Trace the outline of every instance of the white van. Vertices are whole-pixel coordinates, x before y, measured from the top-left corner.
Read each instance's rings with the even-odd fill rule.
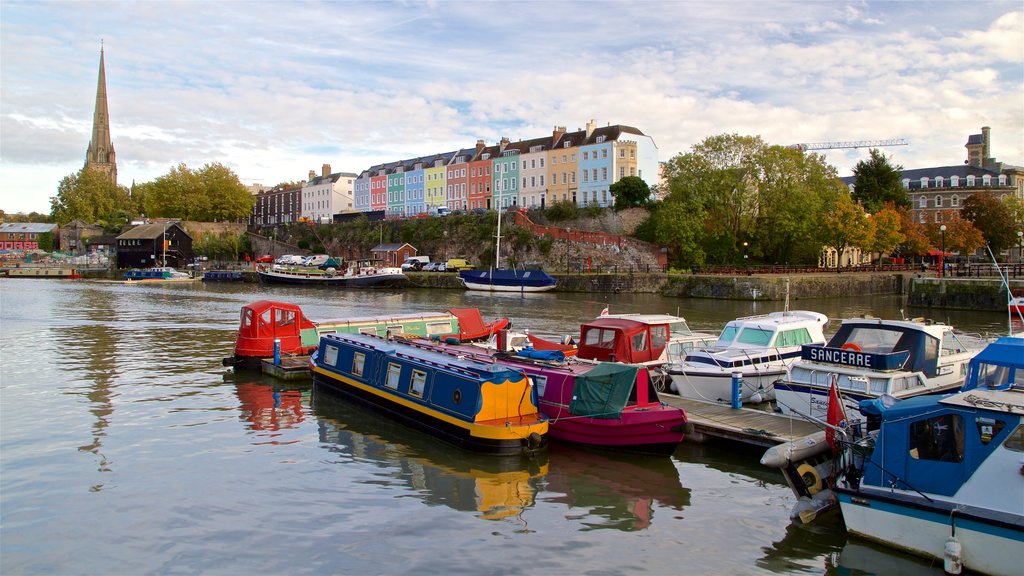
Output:
[[[402,263],[401,268],[403,271],[414,270],[421,270],[430,263],[430,256],[410,256]]]
[[[431,208],[429,212],[430,216],[438,216],[442,217],[450,215],[450,209],[446,207],[437,207],[435,208]]]
[[[331,256],[324,254],[315,255],[309,256],[303,260],[302,265],[309,267],[317,267],[325,263]]]

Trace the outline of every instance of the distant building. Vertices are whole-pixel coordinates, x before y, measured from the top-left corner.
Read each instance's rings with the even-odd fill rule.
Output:
[[[330,223],[334,214],[354,210],[354,183],[357,175],[353,173],[342,172],[332,173],[330,164],[323,164],[321,176],[317,176],[313,170],[309,171],[309,179],[302,188],[301,217],[313,222],[322,223]]]
[[[983,127],[981,133],[969,136],[966,144],[967,158],[963,164],[956,165],[903,170],[902,182],[912,203],[911,213],[913,219],[923,224],[942,222],[943,214],[952,211],[959,211],[966,199],[976,192],[985,191],[1000,197],[1011,195],[1019,199],[1024,199],[1024,167],[1011,165],[998,162],[991,156],[989,127]],[[847,177],[842,179],[853,192],[856,177]]]
[[[298,222],[301,214],[302,186],[294,186],[292,187],[279,187],[261,192],[257,196],[249,221],[249,226],[257,228],[270,227]]]
[[[90,248],[95,249],[95,245],[91,240],[96,239],[104,235],[104,229],[100,226],[89,224],[81,220],[74,220],[59,228],[59,240],[58,245],[62,251],[75,255],[90,253]]]
[[[101,47],[101,54],[92,133],[91,139],[86,153],[85,168],[91,168],[99,170],[106,174],[115,185],[117,184],[117,175],[116,156],[111,138],[105,79],[104,52]]]
[[[57,224],[47,223],[2,223],[0,227],[0,250],[23,250],[28,251],[38,249],[38,240],[40,235],[46,233],[56,233],[58,229]],[[54,238],[55,243],[59,240]]]
[[[408,257],[417,255],[417,249],[407,243],[387,243],[378,245],[371,249],[372,259],[377,266],[382,267],[399,267]]]
[[[156,266],[171,266],[177,268],[183,267],[194,262],[192,239],[177,220],[167,222],[143,224],[132,228],[117,237],[117,267],[122,268],[148,268]]]

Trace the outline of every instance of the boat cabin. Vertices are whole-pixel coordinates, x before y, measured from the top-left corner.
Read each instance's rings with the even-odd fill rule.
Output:
[[[667,350],[682,357],[689,350],[710,345],[714,336],[691,332],[684,319],[676,316],[651,314],[624,314],[620,315],[605,315],[582,325],[577,356],[581,358],[593,360],[634,364],[664,363],[669,358]]]
[[[823,330],[829,319],[823,314],[806,311],[776,312],[768,314],[739,318],[726,324],[715,343],[715,349],[736,348],[748,349],[755,348],[785,348],[814,343],[825,343]]]
[[[273,356],[274,340],[280,338],[281,353],[296,354],[309,353],[318,343],[315,333],[315,324],[304,316],[299,306],[294,304],[267,300],[262,300],[242,306],[240,316],[240,323],[235,345],[235,357],[265,358]],[[312,342],[304,346],[302,340],[302,330],[310,330],[313,334]]]
[[[1024,390],[1024,338],[1018,337],[1003,337],[990,344],[971,360],[968,370],[968,377],[961,391],[978,389],[999,390],[1009,390],[1013,389]]]

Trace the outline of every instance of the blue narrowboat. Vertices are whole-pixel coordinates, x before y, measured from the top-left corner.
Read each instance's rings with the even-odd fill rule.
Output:
[[[539,410],[536,392],[525,373],[506,366],[469,360],[366,334],[322,334],[318,348],[309,360],[315,384],[373,406],[406,423],[426,430],[451,443],[474,451],[506,455],[534,452],[547,443],[549,421]]]

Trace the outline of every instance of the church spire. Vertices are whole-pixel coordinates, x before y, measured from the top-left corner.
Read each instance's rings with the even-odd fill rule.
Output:
[[[101,53],[92,134],[86,157],[85,168],[93,167],[104,171],[116,185],[117,182],[116,157],[111,138],[108,112],[104,60],[104,51],[101,43]]]

